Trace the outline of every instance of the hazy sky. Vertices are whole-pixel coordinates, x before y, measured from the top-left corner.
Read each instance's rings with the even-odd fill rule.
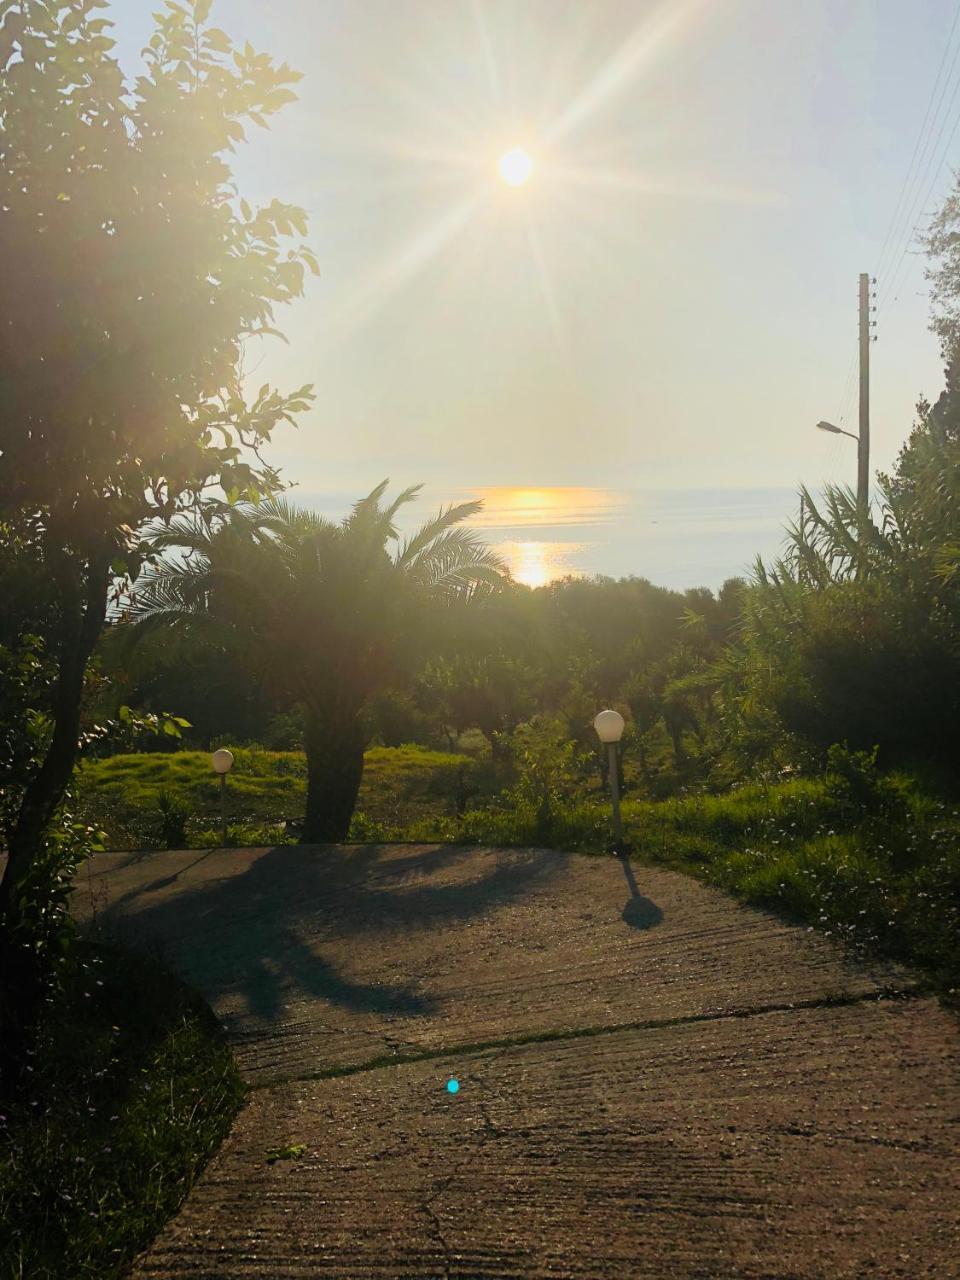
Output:
[[[254,380],[317,384],[318,406],[274,451],[305,493],[360,493],[380,479],[427,482],[431,494],[479,486],[567,486],[641,490],[781,488],[855,476],[855,444],[812,429],[823,416],[856,428],[856,401],[842,395],[856,349],[858,271],[878,274],[878,341],[873,348],[874,462],[889,466],[908,429],[918,395],[940,392],[940,361],[927,321],[922,259],[906,255],[893,289],[880,255],[957,10],[953,0],[710,0],[661,4],[625,0],[218,0],[212,21],[304,72],[299,99],[237,159],[241,184],[255,197],[291,199],[307,208],[322,272],[302,302],[279,317],[292,346],[266,346]],[[123,0],[112,7],[127,66],[145,40],[154,4]],[[917,207],[884,256],[895,267],[908,232],[948,189],[950,169],[931,165],[917,191]],[[511,144],[528,148],[536,166],[529,184],[512,190],[497,179],[496,157]],[[956,65],[942,104],[944,150],[958,115]],[[959,132],[947,158],[960,154]]]

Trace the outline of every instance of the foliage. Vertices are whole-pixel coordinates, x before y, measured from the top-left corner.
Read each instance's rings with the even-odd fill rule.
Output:
[[[266,1153],[266,1159],[267,1163],[274,1163],[280,1160],[300,1159],[306,1151],[306,1144],[300,1143],[296,1143],[283,1146],[269,1148]]]
[[[0,1251],[0,1275],[49,1280],[71,1277],[104,1280],[126,1274],[133,1256],[144,1247],[185,1197],[202,1166],[225,1135],[240,1104],[242,1087],[230,1054],[207,1007],[145,957],[86,942],[74,952],[62,992],[47,1003],[29,1059],[23,1090],[0,1104],[0,1219],[6,1225]]]
[[[0,821],[2,825],[2,838],[5,843],[16,820],[26,783],[35,771],[49,740],[49,719],[40,709],[50,672],[46,648],[40,636],[27,633],[10,643],[0,645]]]
[[[73,888],[72,882],[77,869],[90,854],[102,848],[102,832],[75,813],[72,797],[68,794],[46,832],[39,850],[19,883],[17,915],[6,921],[3,941],[5,965],[4,980],[10,983],[16,976],[32,984],[31,998],[36,1003],[62,988],[64,970],[75,943],[75,932],[69,913],[69,898]]]
[[[182,738],[183,731],[190,728],[190,722],[184,718],[165,712],[160,713],[137,711],[125,704],[119,707],[116,719],[99,721],[84,730],[79,743],[86,757],[134,751],[159,742],[170,747]]]
[[[294,843],[295,839],[286,823],[228,823],[225,836],[220,826],[204,828],[190,828],[189,847],[197,849],[230,848],[261,848]],[[179,847],[185,847],[185,841]]]
[[[514,757],[517,776],[515,783],[504,791],[497,807],[511,812],[516,823],[527,835],[520,843],[563,846],[569,827],[566,808],[583,790],[584,771],[577,758],[575,745],[549,726],[529,726],[518,732],[514,747]]]
[[[854,496],[847,490],[828,487],[821,502],[803,490],[804,517],[791,531],[787,554],[772,567],[757,566],[754,584],[746,596],[740,653],[741,693],[766,712],[768,723],[810,744],[821,756],[832,743],[846,740],[858,752],[879,748],[880,759],[887,764],[952,759],[955,754],[953,725],[960,714],[960,575],[954,574],[953,548],[960,544],[960,399],[950,383],[936,407],[921,405],[919,422],[892,475],[878,480],[879,509],[874,520],[861,529]]]
[[[276,201],[253,211],[238,197],[227,161],[249,118],[261,123],[295,97],[287,87],[300,77],[250,49],[235,50],[226,34],[206,24],[210,3],[167,4],[144,51],[145,72],[128,85],[116,60],[102,0],[71,0],[55,5],[0,3],[0,120],[3,124],[0,253],[7,269],[3,344],[5,433],[0,506],[44,516],[38,531],[55,530],[80,552],[105,538],[122,560],[133,530],[150,513],[169,516],[187,496],[193,502],[210,476],[219,477],[228,496],[274,480],[242,460],[243,445],[256,445],[304,402],[304,390],[286,400],[264,387],[251,406],[241,396],[237,373],[244,336],[271,333],[275,307],[301,293],[304,269],[316,264],[301,246],[282,256],[278,238],[306,229],[302,211]]]
[[[832,744],[827,753],[827,767],[824,781],[827,795],[849,812],[861,818],[874,817],[885,823],[903,818],[905,800],[901,780],[894,775],[882,775],[877,767],[878,747],[870,751],[852,751],[839,744]]]
[[[35,1001],[57,990],[74,940],[67,909],[71,880],[77,866],[99,845],[100,832],[76,813],[71,795],[65,795],[19,885],[19,912],[6,922],[3,937],[6,982],[21,974]],[[0,844],[6,841],[15,823],[27,782],[36,770],[51,738],[50,717],[40,709],[51,668],[43,638],[28,633],[0,644]],[[8,568],[0,557],[0,575]],[[5,631],[11,620],[5,615],[2,625]]]

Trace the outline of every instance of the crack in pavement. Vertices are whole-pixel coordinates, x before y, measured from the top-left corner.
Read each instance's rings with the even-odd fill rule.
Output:
[[[509,1043],[503,1045],[484,1062],[482,1072],[475,1076],[474,1080],[481,1092],[477,1099],[477,1111],[483,1123],[477,1134],[477,1139],[466,1152],[450,1173],[443,1178],[430,1194],[415,1206],[429,1219],[434,1235],[445,1255],[444,1270],[444,1280],[450,1280],[450,1248],[446,1240],[440,1219],[433,1206],[461,1176],[479,1155],[489,1139],[501,1137],[501,1131],[490,1118],[487,1101],[482,1097],[482,1091],[486,1086],[484,1077],[497,1061],[513,1046]]]
[[[920,998],[932,994],[926,984],[919,982],[910,985],[884,988],[858,994],[839,995],[677,1016],[665,1019],[647,1019],[581,1028],[570,1028],[527,1033],[517,1036],[464,1044],[454,1044],[438,1048],[388,1054],[359,1063],[336,1066],[302,1074],[280,1076],[270,1080],[247,1082],[247,1089],[252,1092],[279,1088],[294,1083],[338,1078],[394,1066],[448,1058],[453,1054],[481,1053],[490,1050],[506,1051],[511,1048],[534,1044],[603,1036],[631,1030],[663,1030],[669,1028],[822,1008],[841,1008],[855,1005]]]

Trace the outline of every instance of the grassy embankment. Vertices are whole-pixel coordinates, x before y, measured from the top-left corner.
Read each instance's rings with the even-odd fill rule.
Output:
[[[232,1058],[206,1005],[148,958],[85,942],[76,942],[62,992],[47,1006],[23,1083],[14,1100],[0,1104],[0,1277],[4,1280],[106,1280],[126,1274],[130,1261],[177,1209],[203,1165],[225,1136],[242,1100],[243,1088]]]

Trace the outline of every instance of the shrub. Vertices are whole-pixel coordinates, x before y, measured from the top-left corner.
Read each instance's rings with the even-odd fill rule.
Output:
[[[170,791],[163,790],[158,793],[156,805],[159,818],[159,835],[161,846],[167,849],[179,849],[187,846],[187,824],[189,816],[189,808]]]
[[[295,837],[284,824],[263,823],[259,824],[250,824],[228,824],[225,837],[220,827],[202,829],[194,833],[190,839],[190,847],[199,849],[218,848],[253,848],[295,843]]]

